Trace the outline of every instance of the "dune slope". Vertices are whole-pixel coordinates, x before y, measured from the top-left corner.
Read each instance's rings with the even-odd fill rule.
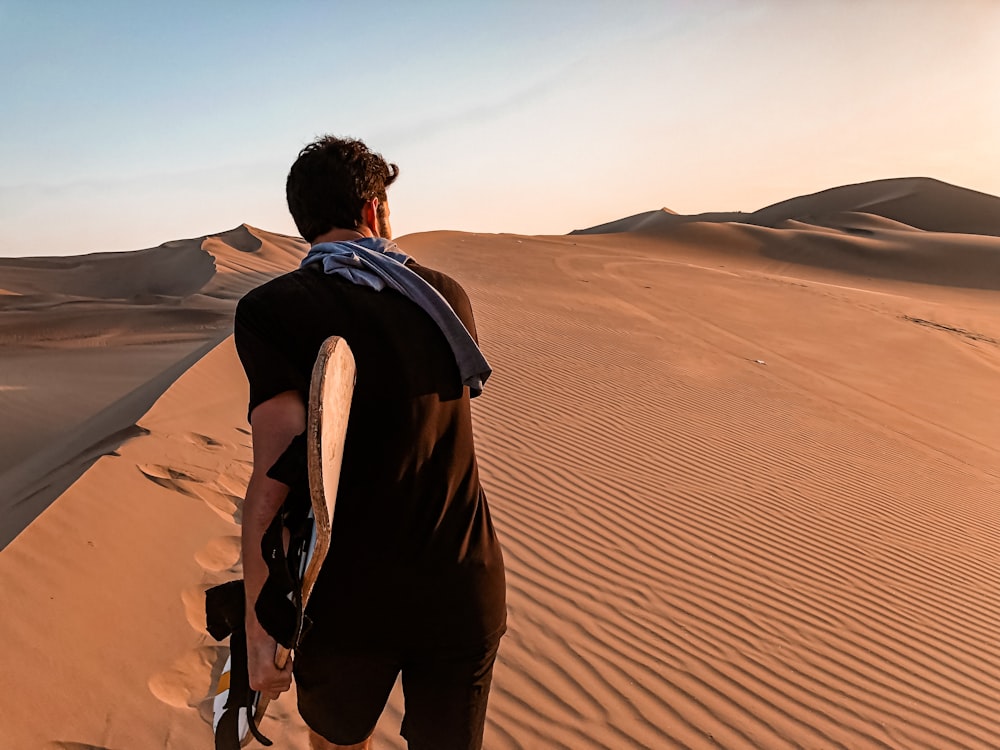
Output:
[[[148,250],[61,258],[0,259],[0,341],[4,363],[0,393],[0,405],[7,425],[0,432],[0,549],[101,455],[113,451],[124,440],[138,434],[135,422],[177,377],[231,332],[233,305],[245,291],[294,266],[303,253],[303,244],[269,233],[264,241],[245,226],[215,236],[170,242]]]
[[[617,234],[673,239],[682,244],[721,249],[725,254],[738,251],[776,262],[797,267],[793,274],[802,275],[810,266],[857,276],[1000,291],[1000,198],[925,178],[903,178],[844,186],[778,203],[751,213],[734,212],[679,215],[665,209],[647,212],[570,233],[582,236]]]
[[[806,216],[823,216],[835,212],[852,211],[878,215],[926,231],[1000,236],[1000,198],[928,178],[913,177],[889,179],[838,187],[774,204],[752,213],[753,221],[772,226],[784,220]]]

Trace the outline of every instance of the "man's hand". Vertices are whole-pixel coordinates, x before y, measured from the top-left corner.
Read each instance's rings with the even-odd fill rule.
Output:
[[[280,694],[290,689],[292,678],[292,663],[290,659],[281,671],[275,666],[275,656],[277,645],[274,639],[257,626],[254,633],[247,632],[248,667],[250,685],[251,689],[258,691],[264,696],[271,700],[277,699]]]

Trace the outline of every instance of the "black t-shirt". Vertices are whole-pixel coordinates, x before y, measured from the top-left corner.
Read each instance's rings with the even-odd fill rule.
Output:
[[[345,639],[352,643],[480,643],[505,628],[504,577],[502,557],[477,469],[468,388],[462,386],[455,359],[445,337],[427,313],[403,295],[388,289],[376,291],[323,272],[321,264],[315,263],[275,279],[249,292],[236,307],[235,342],[250,385],[250,410],[279,393],[296,389],[307,404],[311,371],[321,343],[330,335],[342,336],[351,347],[357,366],[357,380],[350,414],[329,552],[307,610],[314,623],[310,637]],[[469,299],[458,283],[442,273],[413,264],[407,266],[435,287],[448,301],[474,338],[476,331]]]

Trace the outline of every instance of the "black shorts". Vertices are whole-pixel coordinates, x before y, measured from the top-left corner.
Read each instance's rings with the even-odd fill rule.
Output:
[[[366,650],[339,648],[307,649],[296,658],[294,669],[300,714],[310,729],[335,744],[348,745],[362,742],[372,734],[400,671],[405,702],[405,713],[401,730],[410,750],[481,750],[493,668],[500,638],[499,634],[479,648],[394,649]]]

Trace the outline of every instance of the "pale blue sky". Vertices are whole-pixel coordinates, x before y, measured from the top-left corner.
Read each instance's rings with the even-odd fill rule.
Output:
[[[993,0],[661,0],[493,2],[191,2],[0,0],[0,255],[39,255],[134,249],[231,228],[243,222],[274,231],[295,233],[282,198],[284,177],[299,148],[320,133],[358,136],[402,167],[390,197],[396,235],[433,229],[556,234],[664,206],[680,212],[746,210],[836,185],[886,177],[925,175],[1000,195],[1000,3]]]

